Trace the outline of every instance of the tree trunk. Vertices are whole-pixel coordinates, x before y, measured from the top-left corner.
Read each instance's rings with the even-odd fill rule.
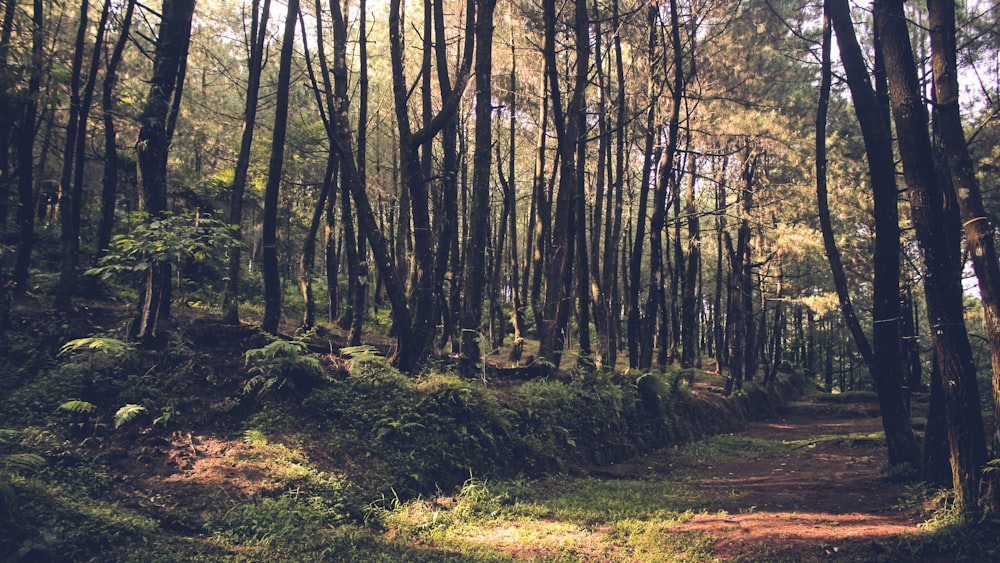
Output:
[[[964,321],[961,262],[957,235],[949,232],[951,226],[958,230],[957,210],[947,208],[954,202],[938,184],[928,127],[928,118],[914,61],[902,1],[875,0],[876,21],[885,51],[890,98],[913,220],[923,257],[925,294],[934,345],[938,354],[947,409],[956,510],[971,522],[980,516],[979,485],[986,455],[975,367]]]
[[[249,42],[251,47],[248,59],[248,79],[240,148],[237,157],[230,197],[229,223],[237,228],[232,234],[238,243],[230,249],[228,264],[227,277],[222,300],[223,321],[230,324],[239,324],[239,287],[241,275],[243,204],[255,127],[264,48],[267,35],[267,22],[271,0],[263,0],[263,8],[260,7],[260,0],[253,0]]]
[[[95,265],[109,248],[114,228],[114,219],[118,189],[119,165],[116,128],[114,123],[116,101],[113,93],[118,79],[117,71],[125,47],[128,41],[132,18],[136,1],[128,0],[122,22],[122,27],[107,65],[102,86],[102,114],[104,126],[104,166],[102,182],[101,217],[98,229],[95,259]]]
[[[681,367],[689,368],[694,365],[698,354],[698,313],[700,302],[696,297],[697,274],[700,270],[700,246],[701,242],[700,221],[696,208],[695,189],[695,179],[697,175],[697,163],[696,156],[692,154],[689,161],[688,180],[685,208],[688,234],[688,240],[687,263],[685,267],[687,274],[686,282],[683,288],[682,302],[681,335]]]
[[[151,220],[162,218],[167,213],[167,160],[169,147],[168,122],[171,105],[189,42],[195,0],[165,0],[155,52],[153,74],[146,103],[140,118],[141,125],[137,146],[137,159],[142,178],[142,190],[145,209]],[[140,291],[139,319],[135,326],[135,337],[147,344],[158,338],[158,320],[169,317],[170,293],[170,265],[168,261],[153,261],[148,270],[145,284]]]
[[[624,66],[621,42],[619,4],[618,0],[612,0],[612,14],[614,58],[617,92],[615,104],[615,121],[614,166],[612,167],[609,158],[609,174],[613,172],[613,179],[608,181],[610,186],[607,200],[605,240],[602,280],[602,292],[605,296],[608,342],[606,363],[613,369],[616,365],[620,334],[621,296],[619,289],[619,249],[628,246],[622,244],[623,187],[625,175],[625,156],[626,146],[625,127],[626,115],[624,79]]]
[[[573,22],[575,39],[575,81],[568,112],[563,112],[555,50],[555,29],[556,9],[554,0],[544,0],[543,5],[545,25],[545,55],[559,155],[559,184],[552,227],[551,254],[546,279],[545,302],[539,356],[552,363],[555,370],[559,367],[571,311],[573,307],[574,251],[577,237],[576,200],[579,192],[576,156],[582,133],[578,117],[584,111],[585,95],[589,65],[589,18],[585,2],[576,2]]]
[[[32,15],[32,52],[28,88],[24,95],[24,103],[21,109],[21,119],[16,131],[18,193],[20,204],[17,215],[18,229],[18,242],[13,273],[13,283],[17,292],[25,292],[27,288],[34,238],[35,209],[34,204],[34,147],[36,114],[43,69],[44,25],[44,6],[42,0],[34,0]]]
[[[16,109],[13,98],[8,91],[11,85],[7,80],[0,82],[0,129],[0,232],[6,232],[12,184],[10,164],[11,134],[16,113]],[[0,68],[7,68],[9,59],[11,37],[12,37],[17,4],[16,0],[8,0],[5,6],[0,34]]]
[[[544,303],[543,271],[545,267],[551,229],[551,203],[548,199],[545,180],[546,172],[546,147],[548,114],[548,78],[547,57],[543,57],[543,71],[541,76],[538,127],[533,178],[533,202],[535,209],[534,233],[533,242],[534,252],[532,258],[530,299],[536,326],[536,333],[540,336],[545,330],[543,309]]]
[[[643,251],[646,233],[646,224],[650,179],[655,161],[654,148],[659,129],[655,124],[658,94],[655,73],[651,72],[647,84],[647,93],[650,100],[646,118],[644,157],[642,171],[642,178],[639,188],[639,199],[629,266],[628,309],[627,332],[629,363],[631,368],[648,369],[650,362],[643,362],[643,350],[642,318],[639,300]],[[657,12],[655,7],[651,6],[647,8],[646,21],[648,32],[647,53],[651,70],[657,65],[656,59],[657,33]]]
[[[74,208],[81,204],[74,191],[73,186],[74,157],[76,153],[76,139],[82,122],[80,118],[82,105],[80,84],[83,74],[82,68],[86,45],[86,36],[89,25],[89,0],[81,0],[79,10],[79,17],[70,72],[69,97],[69,112],[66,128],[65,142],[59,189],[59,212],[60,216],[62,257],[59,280],[56,290],[55,302],[58,309],[64,311],[68,310],[75,289],[77,258],[79,243],[78,239],[80,226]],[[83,159],[84,155],[79,153],[78,158]]]
[[[939,132],[951,175],[952,184],[960,210],[968,253],[971,257],[978,281],[984,310],[984,329],[990,343],[994,416],[992,444],[993,457],[1000,457],[1000,265],[997,260],[994,237],[994,229],[985,210],[980,188],[968,150],[960,115],[955,29],[955,2],[951,0],[928,0],[929,19],[936,100],[935,110],[936,128]],[[988,480],[990,491],[990,511],[1000,513],[1000,479],[991,476]]]
[[[412,131],[408,111],[408,91],[403,62],[403,32],[401,22],[401,2],[394,0],[390,2],[389,19],[389,37],[395,110],[400,142],[401,169],[403,173],[403,182],[408,190],[413,231],[413,258],[415,277],[413,292],[413,314],[410,327],[394,327],[398,334],[405,333],[409,341],[398,347],[396,363],[404,372],[413,369],[429,350],[435,331],[434,253],[428,204],[429,198],[427,179],[421,166],[419,149],[441,131],[457,110],[472,64],[472,54],[475,34],[471,32],[474,25],[475,5],[471,0],[466,7],[466,35],[462,61],[457,72],[456,85],[451,94],[442,104],[439,112],[418,131]]]
[[[268,169],[268,178],[265,188],[262,221],[262,271],[264,286],[264,311],[261,329],[269,333],[277,335],[281,319],[281,302],[282,292],[277,249],[277,221],[281,175],[283,167],[285,136],[286,138],[290,80],[296,21],[299,9],[299,0],[289,0],[279,60],[279,66],[276,96],[276,107],[271,144],[272,149]]]
[[[477,37],[475,71],[476,83],[475,114],[475,145],[473,155],[473,173],[471,207],[469,215],[469,238],[465,253],[466,258],[463,283],[464,295],[462,310],[462,359],[474,365],[481,360],[480,343],[481,338],[480,329],[485,287],[487,281],[486,247],[489,229],[489,208],[492,168],[492,48],[494,0],[486,0],[479,3],[479,11],[476,30]]]
[[[315,264],[316,242],[319,230],[326,208],[326,201],[331,190],[331,185],[334,180],[334,173],[335,159],[331,158],[328,163],[320,193],[315,204],[308,231],[303,244],[302,253],[300,261],[300,289],[302,293],[304,304],[304,309],[302,322],[305,329],[310,329],[315,326],[316,306],[312,284],[315,273]]]
[[[855,34],[847,0],[827,0],[825,6],[836,35],[856,113],[863,135],[873,192],[875,229],[872,346],[867,346],[862,332],[847,313],[849,306],[841,294],[841,307],[855,342],[868,368],[878,395],[884,430],[887,437],[889,464],[919,464],[919,450],[907,416],[902,395],[899,362],[899,324],[898,319],[900,251],[896,183],[891,137],[877,99]]]
[[[728,366],[726,331],[727,322],[725,318],[728,311],[729,297],[724,301],[722,297],[723,287],[724,248],[723,244],[726,227],[726,177],[728,166],[728,155],[725,155],[721,164],[716,182],[715,203],[716,259],[713,311],[713,336],[717,366],[717,373],[721,374],[723,368]]]

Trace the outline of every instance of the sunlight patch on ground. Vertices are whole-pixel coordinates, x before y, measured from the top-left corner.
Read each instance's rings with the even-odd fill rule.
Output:
[[[816,546],[822,545],[834,548],[863,541],[869,541],[914,534],[916,523],[900,514],[880,515],[858,513],[846,514],[837,514],[814,512],[760,512],[748,514],[707,514],[695,516],[690,520],[672,527],[672,531],[705,533],[715,539],[715,554],[725,554],[740,550],[752,545],[765,545],[769,543],[779,543],[783,545]]]
[[[461,537],[461,541],[474,545],[492,548],[499,552],[519,559],[547,557],[558,555],[572,555],[589,558],[604,552],[608,547],[603,541],[603,536],[600,532],[587,530],[571,523],[551,520],[513,520],[477,528]]]

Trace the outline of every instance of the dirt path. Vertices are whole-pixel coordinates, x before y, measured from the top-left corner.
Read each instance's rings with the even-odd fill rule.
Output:
[[[811,403],[794,405],[785,420],[752,423],[738,436],[787,444],[779,454],[768,453],[674,469],[670,452],[660,452],[611,469],[607,477],[642,478],[657,474],[684,475],[696,490],[704,491],[716,513],[698,515],[673,529],[679,532],[697,532],[709,536],[714,544],[714,553],[720,560],[761,561],[891,560],[899,538],[918,531],[916,515],[897,506],[905,487],[877,478],[885,459],[885,445],[879,434],[882,424],[872,404],[827,405]]]

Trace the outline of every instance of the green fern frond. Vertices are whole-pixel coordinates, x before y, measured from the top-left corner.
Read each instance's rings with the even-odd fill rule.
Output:
[[[31,453],[18,453],[16,454],[11,454],[0,457],[4,469],[12,473],[24,473],[36,471],[45,465],[46,461],[42,456]]]
[[[59,405],[58,409],[67,411],[73,413],[89,413],[94,411],[98,408],[94,404],[83,400],[74,399],[65,402]]]
[[[87,350],[95,352],[99,351],[109,354],[120,354],[130,350],[131,344],[118,339],[106,337],[87,337],[69,341],[60,348],[59,355],[63,355],[83,350]]]
[[[352,359],[356,359],[380,357],[379,351],[375,346],[369,345],[359,345],[357,346],[352,346],[341,348],[340,351],[341,355]]]
[[[126,404],[117,410],[114,416],[114,426],[116,429],[129,422],[135,419],[137,416],[146,411],[146,407],[138,404]]]

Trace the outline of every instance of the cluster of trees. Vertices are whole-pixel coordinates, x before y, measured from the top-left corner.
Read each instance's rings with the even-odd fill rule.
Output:
[[[986,453],[974,341],[970,340],[962,276],[966,255],[976,269],[996,415],[1000,418],[1000,295],[990,194],[999,78],[996,7],[990,3],[935,0],[905,8],[901,0],[852,6],[847,0],[672,0],[518,1],[331,2],[99,1],[4,0],[0,48],[0,273],[8,296],[38,288],[50,290],[63,311],[92,283],[81,271],[117,258],[134,229],[171,231],[177,213],[212,214],[232,226],[225,266],[197,273],[228,322],[239,323],[242,305],[262,303],[262,328],[277,333],[289,300],[300,294],[303,326],[317,324],[317,304],[359,344],[373,306],[388,302],[396,344],[393,360],[403,371],[414,371],[436,349],[449,348],[472,365],[511,334],[516,362],[526,337],[539,340],[537,363],[558,367],[569,350],[580,368],[694,366],[709,357],[729,374],[726,393],[795,365],[845,390],[861,365],[878,391],[892,463],[936,467],[949,458],[959,510],[975,519],[999,493],[982,491]],[[154,248],[138,270],[136,340],[156,341],[188,264]],[[917,388],[928,378],[943,417],[920,449],[907,415],[906,388]],[[933,359],[921,353],[921,341],[932,343]],[[1000,430],[993,435],[993,456],[1000,452]]]

